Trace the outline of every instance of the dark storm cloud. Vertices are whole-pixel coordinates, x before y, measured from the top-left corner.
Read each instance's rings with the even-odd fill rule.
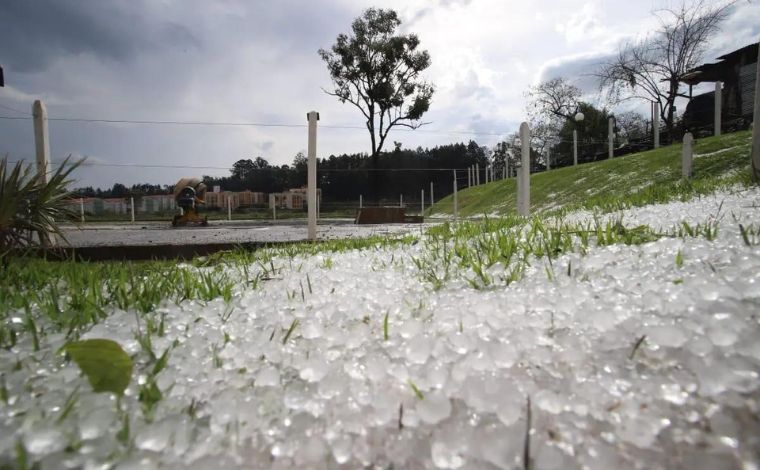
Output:
[[[600,68],[602,64],[610,61],[614,58],[614,54],[605,54],[601,55],[597,55],[563,59],[551,62],[544,67],[539,80],[542,82],[556,78],[563,77],[570,80],[573,84],[581,89],[584,94],[592,94],[598,91],[599,82],[595,75]]]
[[[46,69],[50,62],[59,56],[90,54],[101,59],[125,61],[133,57],[142,49],[164,44],[197,45],[197,41],[191,32],[181,25],[174,23],[151,25],[151,19],[139,13],[140,2],[116,2],[95,0],[67,1],[45,0],[8,0],[0,4],[0,31],[2,31],[4,46],[0,52],[0,60],[6,68],[22,73],[37,72]]]

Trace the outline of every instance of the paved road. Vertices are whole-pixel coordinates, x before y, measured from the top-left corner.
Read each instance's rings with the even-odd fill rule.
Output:
[[[69,226],[63,229],[70,246],[75,247],[114,246],[187,245],[195,245],[229,243],[259,243],[307,240],[307,227],[304,221],[286,221],[278,222],[212,221],[208,227],[193,227],[173,228],[167,223],[156,222],[97,224],[87,224],[81,227]],[[426,224],[355,225],[351,219],[321,220],[318,229],[318,237],[323,239],[358,238],[375,235],[402,234],[422,230],[433,224]]]

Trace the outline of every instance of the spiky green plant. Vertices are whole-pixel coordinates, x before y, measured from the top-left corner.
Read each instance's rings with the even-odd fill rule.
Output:
[[[47,183],[43,183],[32,166],[18,162],[9,170],[7,157],[0,160],[0,256],[12,248],[33,246],[38,243],[49,243],[55,234],[65,239],[58,223],[64,220],[73,219],[77,216],[69,207],[68,199],[71,193],[68,189],[70,181],[69,174],[83,162],[69,163],[68,157],[50,176]]]

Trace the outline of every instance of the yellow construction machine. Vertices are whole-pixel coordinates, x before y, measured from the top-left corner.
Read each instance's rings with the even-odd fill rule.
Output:
[[[185,226],[191,224],[204,226],[208,226],[208,218],[200,216],[198,212],[198,206],[204,204],[204,199],[207,187],[199,178],[181,178],[175,185],[173,194],[176,202],[180,210],[180,214],[174,216],[172,222],[172,227]]]

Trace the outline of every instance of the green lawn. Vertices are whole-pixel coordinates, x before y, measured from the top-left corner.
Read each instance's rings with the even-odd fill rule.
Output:
[[[531,176],[531,211],[549,212],[595,208],[606,211],[633,206],[637,206],[686,198],[736,184],[750,184],[749,159],[751,136],[749,130],[716,137],[700,139],[695,142],[694,178],[688,182],[681,179],[681,145],[673,145],[654,150],[603,161],[556,169]],[[458,191],[458,211],[460,216],[505,215],[516,213],[516,180],[512,178]],[[450,195],[436,203],[426,214],[453,214],[453,197]]]

